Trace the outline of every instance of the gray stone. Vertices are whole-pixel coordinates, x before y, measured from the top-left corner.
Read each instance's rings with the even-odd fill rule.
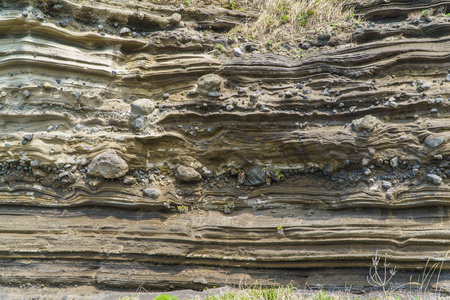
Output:
[[[88,175],[96,177],[100,176],[104,178],[116,178],[123,177],[128,171],[128,166],[126,162],[119,156],[118,156],[114,150],[109,150],[96,156],[91,162],[88,167]]]
[[[450,74],[447,74],[446,78],[445,79],[446,82],[450,82]]]
[[[22,94],[24,98],[28,99],[31,95],[31,92],[29,90],[25,90]]]
[[[428,147],[433,148],[440,146],[445,140],[445,136],[436,136],[430,135],[425,139],[425,143]]]
[[[318,39],[324,41],[328,41],[331,37],[332,32],[333,28],[329,25],[326,26],[320,30],[318,35]]]
[[[397,157],[395,157],[390,160],[390,165],[394,168],[398,167],[399,162],[399,158]]]
[[[30,162],[30,166],[32,167],[36,167],[39,166],[40,163],[39,160],[34,160]]]
[[[242,55],[244,55],[244,51],[240,48],[233,48],[233,52],[234,56],[239,57]]]
[[[427,180],[432,183],[436,185],[440,185],[442,182],[442,178],[440,176],[433,174],[427,174]]]
[[[352,121],[353,129],[359,132],[365,130],[373,131],[375,127],[379,124],[379,120],[371,115],[366,115],[365,117],[358,119]]]
[[[78,101],[82,95],[82,92],[78,91],[76,91],[72,93],[73,96],[76,101]]]
[[[196,92],[200,94],[207,95],[209,92],[220,91],[222,80],[218,75],[214,74],[207,74],[200,77],[197,82],[197,87]]]
[[[390,189],[392,186],[391,182],[387,181],[382,181],[381,184],[382,188],[386,190]]]
[[[197,172],[194,168],[181,165],[176,169],[175,174],[175,178],[180,181],[183,182],[197,182],[202,180],[202,178],[201,174]]]
[[[216,91],[212,91],[214,92],[209,92],[208,95],[208,97],[215,98],[216,98],[220,97],[220,93]]]
[[[31,141],[33,139],[34,135],[35,134],[26,134],[23,136],[23,140],[24,139],[28,141]]]
[[[391,200],[393,200],[395,198],[396,190],[393,188],[389,188],[386,193],[386,199]]]
[[[144,195],[151,198],[156,199],[161,195],[160,190],[153,187],[149,187],[144,189],[143,192]]]
[[[130,105],[131,107],[131,113],[137,115],[147,115],[154,111],[155,107],[155,106],[152,100],[150,99],[143,98],[135,101]]]
[[[146,117],[139,117],[138,119],[137,117],[135,121],[134,119],[133,125],[134,125],[136,129],[141,130],[143,130],[145,128],[146,122]]]
[[[264,184],[266,181],[266,172],[259,166],[252,166],[246,170],[246,178],[244,184],[245,185],[254,185],[252,186],[260,185]]]
[[[170,94],[168,93],[164,93],[163,96],[164,100],[165,99],[169,98]]]
[[[131,176],[125,176],[123,179],[123,183],[129,185],[137,184],[135,183],[137,182],[135,178]]]
[[[129,28],[125,27],[120,30],[120,35],[127,35],[131,33],[131,30]]]

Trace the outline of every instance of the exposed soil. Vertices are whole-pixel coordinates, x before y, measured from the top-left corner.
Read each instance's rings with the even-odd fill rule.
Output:
[[[450,44],[450,1],[384,1],[366,2],[355,5],[355,17],[344,23],[306,30],[298,39],[264,42],[237,35],[235,27],[256,20],[258,11],[225,8],[222,2],[206,2],[186,7],[178,2],[53,0],[45,1],[22,0],[0,5],[0,36],[0,206],[0,277],[6,299],[22,295],[42,297],[118,297],[117,288],[129,294],[141,286],[149,290],[196,289],[254,283],[335,288],[352,287],[351,292],[371,291],[366,278],[376,252],[399,270],[392,285],[396,287],[422,275],[425,266],[439,265],[441,287],[447,288],[450,276],[446,262],[449,238],[450,162],[449,158]],[[437,271],[429,286],[436,289]]]

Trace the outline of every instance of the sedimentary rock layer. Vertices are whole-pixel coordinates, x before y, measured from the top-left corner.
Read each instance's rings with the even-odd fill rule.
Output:
[[[20,1],[13,5],[3,5],[0,23],[0,138],[0,235],[1,277],[4,283],[87,284],[135,289],[141,284],[150,288],[199,288],[244,282],[281,283],[366,287],[366,276],[377,251],[400,269],[398,283],[422,272],[427,262],[444,263],[449,249],[449,154],[450,40],[448,19],[438,16],[426,24],[412,25],[402,20],[394,21],[395,29],[376,25],[355,29],[353,43],[317,49],[304,59],[255,51],[237,57],[214,46],[219,42],[225,49],[240,41],[228,41],[223,32],[255,17],[253,13],[208,7],[200,9],[157,6],[146,2],[98,1]],[[445,1],[421,4],[405,2],[363,5],[358,13],[370,17],[385,15],[385,10],[410,11],[448,5]],[[442,264],[441,282],[450,280],[449,265]],[[113,163],[98,157],[110,149]]]

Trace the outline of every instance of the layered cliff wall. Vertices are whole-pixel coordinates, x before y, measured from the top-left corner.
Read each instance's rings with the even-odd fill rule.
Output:
[[[197,8],[154,4],[143,1],[22,1],[2,5],[0,23],[0,138],[0,236],[1,284],[92,285],[111,288],[199,288],[244,282],[286,283],[363,288],[367,286],[366,277],[376,251],[398,267],[397,283],[403,283],[412,275],[422,274],[426,262],[443,262],[449,249],[449,180],[450,18],[444,14],[450,7],[450,1],[413,2],[407,1],[374,2],[355,6],[356,12],[367,19],[362,25],[351,27],[352,33],[336,46],[333,33],[318,40],[300,41],[298,47],[308,47],[307,58],[259,48],[248,40],[234,38],[226,33],[237,25],[257,17],[256,12],[226,9],[212,4]],[[406,16],[414,11],[441,9],[438,13],[406,20]],[[450,280],[449,265],[443,264],[441,283]]]

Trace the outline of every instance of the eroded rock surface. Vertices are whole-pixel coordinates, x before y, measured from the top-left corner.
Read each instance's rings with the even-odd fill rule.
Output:
[[[360,290],[368,286],[366,277],[376,251],[399,269],[396,280],[407,283],[411,275],[423,275],[422,267],[443,261],[449,248],[450,167],[449,116],[450,25],[447,16],[433,15],[430,22],[406,20],[411,12],[434,8],[449,2],[383,1],[363,2],[355,13],[368,21],[355,26],[352,38],[338,41],[334,35],[339,29],[327,28],[322,40],[296,41],[295,52],[281,46],[273,51],[253,46],[245,37],[229,42],[227,32],[241,22],[256,17],[250,12],[211,6],[200,8],[156,5],[147,1],[41,1],[21,0],[1,7],[0,26],[0,198],[1,284],[19,286],[29,283],[56,286],[92,285],[103,288],[146,289],[201,288],[225,285],[291,283],[297,286],[351,287]],[[450,266],[443,264],[440,281],[450,281]],[[242,49],[239,57],[233,54],[233,48]]]

